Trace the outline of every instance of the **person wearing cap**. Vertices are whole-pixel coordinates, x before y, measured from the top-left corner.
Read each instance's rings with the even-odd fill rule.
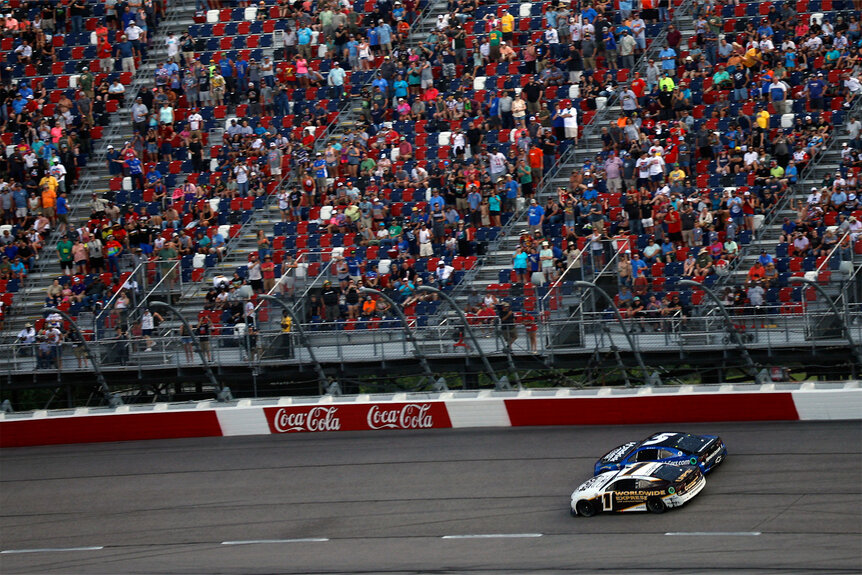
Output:
[[[374,28],[377,34],[377,38],[380,48],[384,53],[386,55],[392,55],[392,27],[382,19],[379,19],[376,27]]]
[[[340,66],[339,61],[334,61],[327,77],[327,83],[330,88],[331,99],[340,100],[343,96],[344,85],[346,76],[346,72]]]
[[[828,86],[824,80],[822,72],[820,72],[815,76],[811,76],[805,84],[804,93],[808,98],[810,102],[810,108],[813,110],[825,110],[824,98],[825,92]]]
[[[22,330],[18,332],[16,340],[15,354],[18,356],[27,356],[31,354],[33,346],[36,340],[36,330],[30,322],[27,322]]]
[[[517,339],[517,334],[515,322],[515,314],[511,309],[511,305],[508,301],[504,301],[500,304],[498,313],[500,322],[501,331],[501,335],[507,348],[511,347]]]

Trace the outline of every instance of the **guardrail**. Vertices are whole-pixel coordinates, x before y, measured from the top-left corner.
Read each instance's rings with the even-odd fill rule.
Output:
[[[565,352],[611,351],[648,353],[725,351],[731,342],[729,328],[710,316],[685,316],[680,313],[625,319],[624,327],[608,312],[589,312],[581,310],[576,317],[537,322],[538,337],[532,339],[527,328],[532,324],[516,325],[514,341],[509,349],[497,326],[497,316],[468,318],[477,336],[478,347],[489,356],[509,354],[546,357]],[[347,323],[306,323],[303,328],[319,362],[323,363],[399,361],[414,355],[400,321],[393,317],[346,330]],[[795,314],[751,314],[751,309],[738,310],[730,308],[735,328],[742,332],[748,349],[775,350],[804,347],[817,348],[848,344],[841,326],[833,326],[835,315],[830,312]],[[213,366],[249,365],[258,367],[310,363],[311,359],[298,334],[265,329],[251,337],[241,328],[211,336],[206,345],[211,351]],[[129,371],[163,368],[202,367],[201,361],[192,351],[190,342],[180,337],[151,337],[153,351],[146,352],[149,342],[132,331],[131,336],[89,342],[104,371]],[[91,359],[73,342],[50,343],[40,341],[32,344],[0,345],[0,372],[8,375],[37,372],[92,372]],[[463,325],[443,320],[438,326],[409,326],[419,349],[428,358],[463,357],[466,351],[472,355],[478,352],[471,341],[462,339]],[[862,324],[847,325],[856,341],[862,341]],[[848,311],[849,317],[862,317],[862,305]],[[634,340],[635,348],[630,345],[625,333],[626,328]]]

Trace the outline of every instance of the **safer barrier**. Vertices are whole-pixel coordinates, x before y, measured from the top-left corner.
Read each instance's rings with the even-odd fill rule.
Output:
[[[796,385],[733,386],[578,390],[565,389],[512,392],[455,392],[369,396],[240,400],[227,405],[208,402],[181,405],[125,406],[114,409],[87,409],[2,415],[0,419],[0,447],[178,438],[281,434],[338,431],[362,431],[558,425],[594,425],[657,424],[734,421],[773,421],[862,419],[862,389],[857,382],[843,383],[807,383]]]

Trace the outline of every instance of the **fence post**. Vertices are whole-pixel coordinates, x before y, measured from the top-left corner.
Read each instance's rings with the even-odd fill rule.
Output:
[[[104,398],[107,400],[110,407],[115,407],[123,405],[121,398],[111,393],[101,370],[101,358],[92,353],[92,349],[74,319],[65,312],[57,308],[49,307],[45,311],[59,314],[64,320],[69,322],[70,326],[74,329],[86,351],[91,361],[98,382]],[[62,348],[59,348],[59,353],[62,353]]]
[[[232,399],[229,387],[223,387],[213,372],[199,339],[195,334],[190,324],[182,313],[172,305],[161,301],[156,300],[148,302],[151,307],[159,307],[169,310],[180,319],[192,340],[201,359],[206,373],[212,384],[217,389],[216,399],[220,402],[228,401]]]
[[[422,367],[430,383],[434,383],[435,379],[434,375],[428,363],[425,355],[421,350],[404,314],[403,311],[397,303],[384,293],[378,290],[366,287],[361,287],[359,291],[365,294],[372,294],[382,298],[389,304],[390,308],[398,317],[401,322],[406,338],[412,345],[416,356],[419,360]]]
[[[272,302],[280,306],[291,318],[293,327],[295,326],[301,342],[305,346],[314,365],[318,376],[320,396],[324,394],[328,384],[328,380],[322,366],[317,358],[313,347],[307,339],[304,328],[292,308],[286,303],[277,297],[267,294],[262,294],[257,297],[263,300]]]
[[[608,302],[631,348],[637,362],[642,371],[642,379],[646,385],[662,385],[660,377],[657,373],[650,374],[645,365],[638,347],[635,342],[619,311],[610,295],[603,289],[591,282],[583,281],[575,281],[573,285],[592,290],[604,297]]]

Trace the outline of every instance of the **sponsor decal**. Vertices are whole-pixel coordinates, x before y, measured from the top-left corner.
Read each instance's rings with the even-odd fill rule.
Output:
[[[374,404],[368,411],[367,418],[368,428],[373,429],[428,429],[433,428],[433,417],[430,413],[431,405],[427,403],[423,404],[412,403],[391,409]]]
[[[305,411],[297,411],[286,408],[279,408],[272,420],[272,430],[277,433],[296,432],[337,431],[341,429],[341,421],[337,414],[339,407],[313,407]]]
[[[613,450],[606,455],[602,460],[608,462],[615,462],[622,458],[625,453],[635,445],[638,443],[636,442],[629,442]]]
[[[406,403],[363,404],[348,404],[333,406],[290,406],[263,408],[271,433],[323,432],[328,431],[359,431],[366,430],[451,428],[451,423],[444,402],[412,402]]]

